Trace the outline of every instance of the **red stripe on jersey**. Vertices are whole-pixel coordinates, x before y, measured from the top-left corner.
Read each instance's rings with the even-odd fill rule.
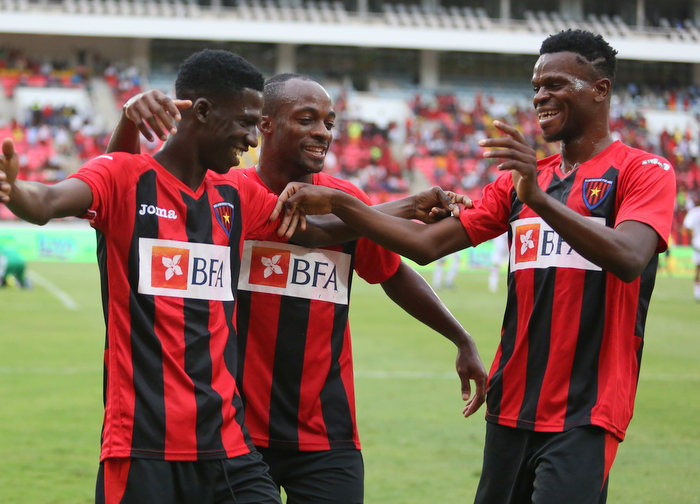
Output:
[[[361,449],[359,434],[356,421],[356,408],[354,392],[354,374],[352,356],[352,343],[349,326],[346,326],[345,332],[343,353],[340,358],[341,372],[341,376],[348,398],[350,413],[353,420],[353,438],[356,449]]]
[[[560,269],[557,275],[554,288],[554,299],[571,299],[566,311],[554,309],[551,320],[551,334],[571,334],[570,338],[550,338],[547,367],[541,387],[542,393],[539,398],[536,419],[536,430],[547,431],[551,430],[560,431],[564,429],[568,402],[569,382],[575,356],[579,331],[579,318],[570,316],[571,313],[581,313],[582,296],[571,296],[570,292],[583,292],[585,275],[578,271]]]
[[[234,377],[226,368],[226,361],[219,356],[225,355],[227,344],[233,344],[228,338],[210,338],[210,351],[212,366],[212,377],[211,388],[222,397],[221,411],[223,422],[221,433],[221,441],[228,457],[233,457],[245,454],[250,452],[244,434],[235,418],[238,412],[234,403],[234,394],[238,394],[238,386]],[[211,334],[228,333],[229,329],[224,315],[210,317],[209,324],[209,330]],[[210,311],[215,314],[217,310],[223,310],[222,304],[215,302],[210,302]]]
[[[131,338],[116,336],[131,333],[130,295],[116,296],[112,293],[129,293],[130,287],[127,275],[113,274],[109,277],[110,288],[106,295],[109,303],[107,319],[107,346],[105,360],[105,420],[103,426],[100,462],[109,457],[128,455],[131,450],[134,426],[132,413],[136,402],[132,356]],[[100,266],[101,271],[120,272],[128,262],[128,248],[123,249],[116,246],[115,241],[104,239],[106,251],[106,264]],[[134,213],[129,205],[124,205],[123,216],[124,233],[130,236],[133,232]]]
[[[156,310],[154,329],[162,345],[164,398],[166,423],[165,452],[167,460],[176,460],[180,451],[197,452],[196,425],[196,417],[181,415],[181,411],[196,411],[196,404],[192,382],[185,372],[185,343],[182,337],[184,330],[184,319],[167,316],[172,313],[174,305],[179,304],[182,311],[182,300],[162,298],[155,298]]]
[[[516,420],[519,416],[525,394],[526,384],[523,378],[526,374],[527,355],[529,350],[529,339],[528,331],[534,298],[533,288],[526,288],[533,285],[534,270],[521,270],[516,273],[516,285],[526,286],[517,290],[518,306],[518,313],[517,330],[513,353],[503,369],[503,389],[500,407],[500,415],[501,419],[512,418],[512,421],[498,421],[503,425],[514,427],[518,426]]]
[[[600,354],[600,363],[598,377],[598,387],[599,400],[591,411],[592,423],[603,427],[614,434],[620,439],[624,438],[626,428],[632,415],[637,385],[637,380],[621,379],[621,377],[637,377],[639,373],[639,361],[635,358],[620,358],[620,356],[637,356],[644,340],[636,335],[630,338],[621,338],[624,328],[635,327],[637,312],[630,310],[624,310],[620,308],[631,303],[636,304],[639,295],[640,277],[630,284],[626,284],[609,273],[606,296],[606,313],[615,315],[606,318],[605,329]],[[603,364],[613,358],[615,359],[615,368]],[[618,426],[625,426],[621,430]]]
[[[316,374],[304,373],[301,379],[298,417],[299,421],[299,446],[313,446],[315,450],[326,450],[330,449],[320,396],[330,369],[331,361],[331,340],[327,336],[333,332],[334,312],[335,305],[331,303],[311,300],[309,313],[314,314],[309,319],[304,357],[304,369],[316,369]]]
[[[276,341],[270,341],[265,338],[256,337],[255,332],[260,329],[256,327],[249,327],[249,336],[246,345],[243,374],[246,382],[255,381],[255,393],[246,395],[246,425],[255,444],[262,446],[269,446],[269,414],[271,398]],[[250,292],[250,305],[255,307],[257,316],[265,320],[269,327],[278,327],[281,301],[282,297],[264,293]]]

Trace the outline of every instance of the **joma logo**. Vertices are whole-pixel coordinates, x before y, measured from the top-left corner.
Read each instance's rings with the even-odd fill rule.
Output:
[[[178,217],[174,210],[169,210],[165,209],[152,205],[141,204],[141,208],[138,213],[141,215],[155,215],[159,217],[170,219],[177,219]]]

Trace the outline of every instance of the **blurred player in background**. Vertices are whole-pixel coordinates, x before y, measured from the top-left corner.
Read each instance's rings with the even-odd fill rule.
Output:
[[[12,247],[0,245],[0,287],[3,287],[14,284],[22,288],[31,288],[31,283],[26,273],[26,262],[20,253]]]
[[[695,271],[693,291],[695,300],[700,302],[700,192],[697,193],[695,199],[696,205],[687,212],[683,222],[683,227],[687,229],[691,235],[691,245],[693,250],[692,254]]]
[[[459,251],[439,259],[435,261],[432,280],[432,285],[435,290],[440,290],[444,286],[448,288],[454,288],[454,283],[459,272],[461,260],[461,254]]]
[[[462,393],[471,414],[484,401],[486,373],[471,338],[446,308],[420,274],[400,260],[399,256],[364,238],[321,249],[308,249],[276,239],[246,242],[238,292],[239,378],[246,408],[245,423],[275,482],[285,490],[288,504],[363,503],[364,470],[355,415],[352,353],[348,317],[352,269],[370,283],[380,283],[389,297],[410,314],[450,339],[458,348],[457,367],[462,383]],[[274,195],[281,193],[289,182],[303,182],[339,189],[368,204],[369,198],[351,183],[322,173],[336,117],[330,97],[322,86],[310,78],[295,74],[282,74],[265,82],[263,117],[259,127],[263,138],[258,166],[239,171]],[[176,113],[171,101],[155,90],[130,100],[124,113],[140,123],[146,115],[162,117],[162,123],[168,123],[167,110]],[[112,139],[111,148],[130,143],[132,139]],[[286,282],[291,267],[291,284]],[[476,382],[472,395],[470,381]]]
[[[534,104],[545,141],[560,142],[560,154],[537,161],[535,152],[517,129],[498,121],[493,124],[505,135],[480,141],[485,157],[502,159],[499,169],[508,172],[484,189],[483,197],[459,214],[459,219],[448,218],[427,226],[388,216],[338,192],[309,186],[283,193],[289,211],[302,209],[303,214],[334,213],[363,235],[422,264],[508,232],[511,245],[508,298],[499,348],[491,368],[487,397],[487,426],[483,467],[475,502],[479,504],[606,503],[609,471],[632,416],[638,380],[646,316],[654,284],[659,252],[665,251],[672,221],[675,193],[675,176],[669,161],[613,140],[610,130],[610,97],[616,69],[616,51],[599,35],[571,29],[549,37],[543,43],[533,72]]]

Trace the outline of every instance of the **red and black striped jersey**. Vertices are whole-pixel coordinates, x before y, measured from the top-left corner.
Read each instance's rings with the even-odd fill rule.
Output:
[[[237,351],[234,325],[234,301],[244,237],[259,238],[275,232],[277,224],[267,221],[277,199],[241,175],[222,176],[209,172],[200,187],[194,192],[149,156],[118,153],[96,157],[73,175],[90,186],[94,199],[87,215],[97,232],[99,263],[106,328],[104,400],[105,404],[101,458],[132,457],[172,460],[222,459],[248,453],[253,445],[243,425],[242,403],[235,381]]]
[[[626,283],[580,256],[537,214],[519,201],[513,187],[511,175],[507,173],[485,188],[482,198],[474,202],[474,208],[461,213],[462,223],[475,245],[507,231],[510,245],[508,296],[500,344],[490,371],[487,399],[487,420],[503,425],[546,432],[560,432],[579,425],[598,425],[622,440],[632,416],[642,352],[645,322],[655,279],[657,254],[636,281]],[[565,175],[561,171],[559,154],[538,162],[538,183],[547,194],[600,225],[614,227],[624,221],[639,221],[652,227],[659,236],[657,253],[666,250],[672,219],[675,194],[675,175],[668,161],[615,141],[600,154]]]
[[[255,445],[298,450],[359,449],[360,443],[356,426],[352,358],[348,314],[353,269],[370,284],[384,282],[397,271],[401,259],[397,255],[362,238],[338,246],[319,249],[310,249],[276,241],[246,241],[242,261],[237,309],[239,336],[239,383],[245,402],[245,421]],[[368,203],[367,195],[348,182],[318,172],[313,177],[313,184],[340,189]],[[242,171],[265,188],[254,167]]]

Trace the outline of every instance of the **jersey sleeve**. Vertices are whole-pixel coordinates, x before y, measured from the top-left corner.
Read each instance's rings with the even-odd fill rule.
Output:
[[[282,213],[276,221],[270,221],[269,218],[274,209],[278,198],[275,194],[268,192],[265,188],[241,174],[238,174],[237,181],[239,192],[241,199],[242,212],[245,217],[244,222],[244,234],[243,238],[247,240],[255,240],[266,239],[276,233],[281,221]]]
[[[357,274],[366,281],[371,284],[381,283],[387,280],[397,272],[401,262],[401,256],[361,236],[357,241],[356,245],[354,263],[354,269]],[[347,181],[326,176],[322,173],[317,175],[315,183],[326,186],[339,189],[356,197],[367,205],[371,205],[369,197],[359,188]]]
[[[511,205],[514,190],[511,173],[503,173],[493,182],[485,187],[481,198],[473,201],[473,208],[463,209],[460,215],[460,220],[474,246],[494,238],[507,231]]]
[[[123,154],[115,153],[116,154],[99,156],[87,162],[75,173],[68,178],[76,178],[88,184],[92,193],[93,199],[90,209],[81,218],[88,219],[93,227],[104,231],[108,224],[109,209],[112,203],[122,199],[118,190],[124,180],[130,178],[124,169],[126,160]]]
[[[648,225],[654,229],[659,237],[656,253],[664,252],[668,247],[668,239],[671,229],[676,192],[674,171],[669,162],[662,158],[635,158],[630,160],[630,164],[626,170],[626,175],[620,185],[618,197],[619,205],[615,222],[615,226],[625,221],[637,221]]]

